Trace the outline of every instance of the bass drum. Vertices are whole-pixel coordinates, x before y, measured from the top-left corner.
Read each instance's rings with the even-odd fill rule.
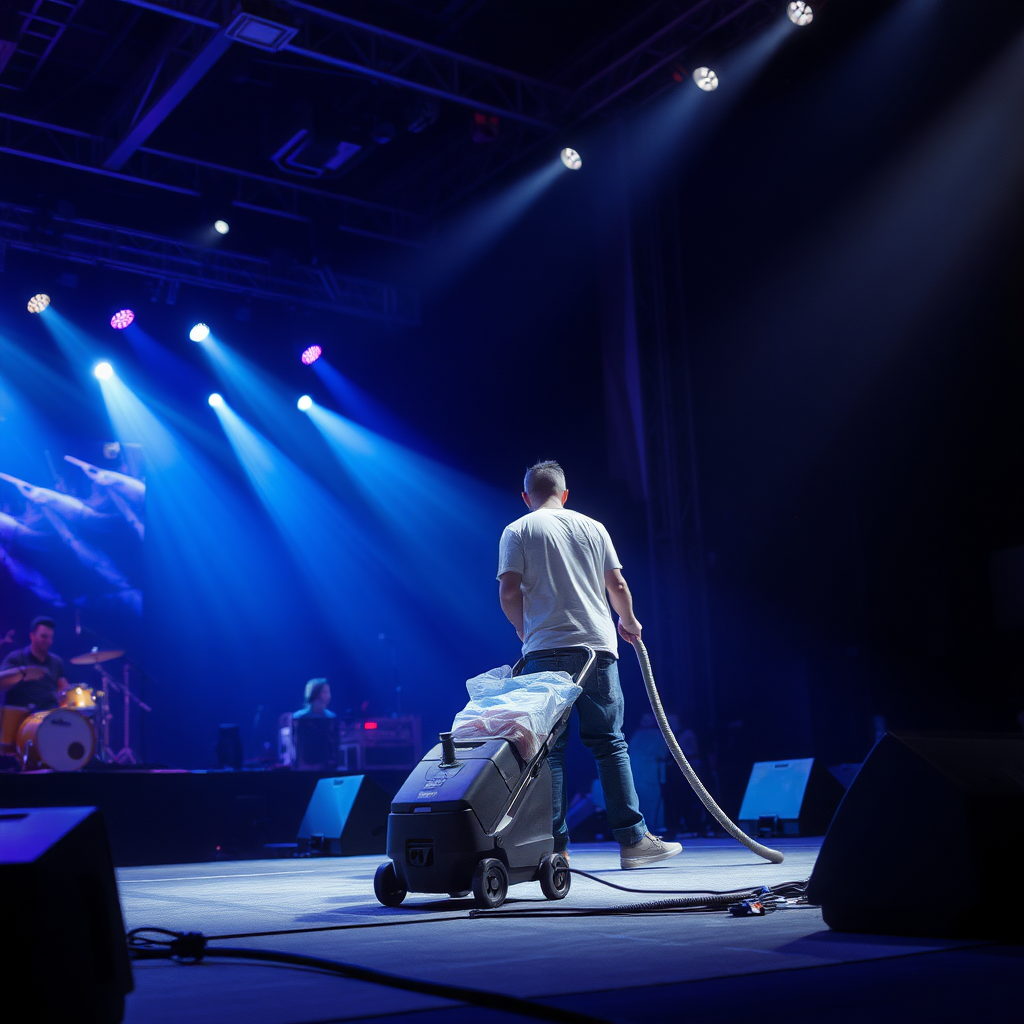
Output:
[[[95,731],[90,721],[78,712],[60,708],[55,710],[38,712],[31,715],[21,724],[17,736],[17,749],[27,770],[48,768],[58,771],[75,771],[83,767],[94,755],[96,743]]]
[[[0,755],[12,755],[16,753],[16,739],[18,731],[24,720],[32,714],[31,709],[13,706],[2,706],[0,710]]]

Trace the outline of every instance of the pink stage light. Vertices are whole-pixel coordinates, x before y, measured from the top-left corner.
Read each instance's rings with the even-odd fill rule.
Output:
[[[124,329],[132,323],[134,319],[134,312],[129,309],[121,309],[111,317],[110,324],[113,329],[120,330]]]
[[[312,345],[305,350],[301,356],[301,361],[306,365],[310,365],[316,361],[322,354],[322,348],[318,345]]]

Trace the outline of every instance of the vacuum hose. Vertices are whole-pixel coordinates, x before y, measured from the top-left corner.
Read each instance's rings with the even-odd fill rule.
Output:
[[[737,825],[733,823],[708,792],[688,762],[672,731],[661,703],[647,651],[639,636],[633,643],[639,661],[651,706],[664,739],[677,765],[702,803],[724,829],[735,839],[759,856],[773,863],[781,863],[785,856],[780,852],[765,846],[746,835]]]

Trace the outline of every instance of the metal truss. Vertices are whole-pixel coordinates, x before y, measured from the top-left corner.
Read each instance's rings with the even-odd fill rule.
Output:
[[[778,0],[748,0],[740,5],[734,0],[700,0],[696,4],[624,54],[605,65],[576,90],[568,115],[573,123],[593,116],[618,100],[628,98],[630,108],[640,104],[674,85],[671,73],[674,65],[684,60],[688,53],[721,33],[726,37],[713,49],[722,53],[738,38],[745,37],[781,15]]]
[[[650,13],[627,25],[621,32],[572,66],[565,77],[578,77],[600,68],[574,90],[561,112],[560,126],[563,133],[597,115],[613,115],[648,101],[667,89],[680,87],[672,77],[673,66],[685,59],[688,53],[705,44],[718,54],[728,51],[729,47],[781,15],[779,0],[698,0],[667,24],[652,30]],[[473,159],[465,158],[465,139],[456,140],[442,154],[396,183],[389,194],[406,196],[408,205],[429,215],[447,208],[536,149],[541,143],[554,141],[554,131],[521,124],[505,124],[499,141],[475,148]],[[643,37],[622,56],[605,64],[625,39]]]
[[[305,15],[297,35],[278,52],[288,53],[454,102],[478,110],[540,126],[554,127],[569,95],[562,88],[356,20],[329,9],[294,0],[287,0],[288,6]],[[208,28],[221,29],[219,22],[196,13],[196,5],[179,0],[157,3],[150,0],[120,0],[131,5],[157,11]]]
[[[28,10],[17,12],[24,17],[17,41],[17,46],[0,75],[0,89],[18,91],[22,90],[29,85],[60,39],[69,23],[85,0],[33,0]]]
[[[43,254],[71,262],[115,269],[163,281],[185,283],[221,291],[390,322],[413,324],[418,322],[418,302],[415,296],[385,284],[335,274],[327,266],[279,265],[273,261],[220,250],[205,249],[165,237],[97,222],[53,216],[39,210],[0,202],[0,243],[10,249]]]
[[[230,185],[233,203],[242,208],[299,221],[331,219],[343,231],[402,244],[419,244],[422,217],[442,211],[564,131],[596,116],[613,117],[673,86],[672,67],[696,49],[718,54],[781,14],[782,0],[684,0],[685,10],[672,0],[650,7],[568,69],[558,84],[546,83],[394,33],[301,0],[283,0],[297,17],[277,50],[440,98],[501,117],[501,134],[496,142],[472,147],[463,134],[451,137],[433,156],[386,184],[387,194],[402,201],[403,209],[365,201],[273,177],[147,147],[145,141],[230,44],[225,34],[238,8],[221,0],[119,0],[127,5],[161,13],[179,22],[145,70],[109,111],[103,136],[0,114],[0,151],[194,197]],[[36,6],[51,2],[72,6],[68,0],[37,0]]]
[[[341,231],[412,246],[419,246],[420,218],[400,210],[276,178],[141,146],[117,172],[101,164],[109,144],[103,136],[0,112],[0,152],[188,196],[200,197],[214,186],[230,185],[230,201],[238,207],[301,222],[327,219]]]

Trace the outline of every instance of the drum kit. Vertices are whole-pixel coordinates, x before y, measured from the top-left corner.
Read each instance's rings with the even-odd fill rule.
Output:
[[[121,681],[116,680],[102,667],[101,663],[123,657],[124,650],[101,650],[95,648],[68,660],[75,665],[92,665],[101,677],[102,690],[80,685],[71,687],[62,694],[60,707],[51,710],[35,711],[30,708],[7,706],[0,708],[0,755],[15,756],[24,770],[50,769],[63,772],[79,770],[94,757],[107,764],[137,764],[129,742],[130,709],[133,701],[143,712],[152,709],[131,692],[129,684],[130,665],[126,662]],[[123,747],[115,753],[110,744],[110,725],[113,720],[108,695],[111,691],[120,693],[123,699]],[[47,673],[41,665],[25,665],[20,678],[30,680],[42,678]]]

